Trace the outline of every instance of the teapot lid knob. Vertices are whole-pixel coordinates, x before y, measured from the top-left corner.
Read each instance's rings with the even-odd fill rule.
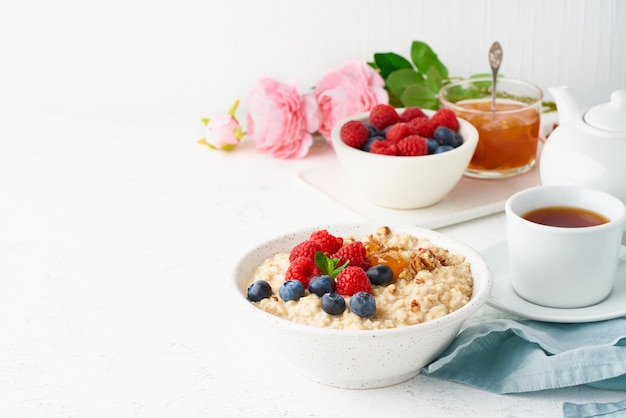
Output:
[[[584,119],[586,123],[594,127],[610,131],[626,133],[626,90],[617,90],[612,93],[610,102],[593,107],[586,112],[584,116]]]

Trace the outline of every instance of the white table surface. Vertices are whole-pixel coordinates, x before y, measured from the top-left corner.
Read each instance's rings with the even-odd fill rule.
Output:
[[[109,114],[0,114],[0,417],[142,417],[275,416],[344,417],[395,416],[560,417],[562,402],[609,402],[625,399],[625,393],[579,387],[518,395],[497,395],[420,375],[405,383],[377,390],[343,390],[316,385],[297,374],[266,349],[261,337],[233,308],[228,286],[234,262],[241,253],[269,235],[317,224],[357,220],[341,207],[321,198],[297,180],[298,173],[335,162],[331,148],[318,144],[304,160],[280,161],[255,151],[249,142],[232,153],[213,152],[195,143],[202,135],[201,115]],[[480,249],[505,238],[503,215],[498,214],[439,229]],[[468,324],[508,316],[486,305]]]

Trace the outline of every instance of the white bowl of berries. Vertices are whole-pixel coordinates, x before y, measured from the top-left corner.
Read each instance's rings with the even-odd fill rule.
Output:
[[[267,339],[267,348],[311,380],[330,386],[355,389],[383,387],[406,381],[419,373],[420,369],[435,359],[455,338],[466,319],[485,304],[493,283],[489,267],[481,255],[470,247],[441,233],[417,227],[383,226],[365,223],[317,226],[276,237],[260,244],[242,257],[235,267],[232,282],[238,309]]]
[[[418,209],[438,203],[453,190],[465,172],[478,143],[478,131],[468,122],[459,118],[451,111],[445,108],[435,111],[413,107],[400,110],[386,104],[378,104],[371,111],[352,116],[335,125],[331,133],[331,139],[338,158],[351,183],[367,201],[379,206],[395,209]]]

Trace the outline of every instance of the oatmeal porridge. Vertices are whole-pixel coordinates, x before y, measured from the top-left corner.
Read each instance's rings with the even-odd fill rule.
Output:
[[[264,261],[256,270],[250,284],[260,281],[270,284],[267,291],[269,296],[253,302],[258,308],[277,316],[303,324],[338,329],[386,329],[422,323],[447,315],[468,303],[472,295],[473,281],[470,265],[462,255],[457,255],[435,245],[428,239],[391,231],[388,227],[381,227],[373,233],[357,240],[351,237],[343,237],[343,248],[359,240],[365,250],[365,260],[372,265],[387,264],[393,273],[393,280],[388,285],[371,285],[369,292],[375,299],[375,312],[371,316],[363,317],[354,313],[350,306],[351,295],[342,295],[347,304],[345,310],[339,314],[329,314],[322,309],[322,298],[306,289],[298,300],[284,300],[278,294],[285,281],[285,275],[291,263],[289,253],[278,253]]]

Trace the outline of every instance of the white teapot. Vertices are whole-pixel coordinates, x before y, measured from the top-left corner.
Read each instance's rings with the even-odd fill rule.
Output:
[[[539,164],[541,183],[545,185],[575,185],[603,190],[614,195],[626,203],[626,90],[618,90],[612,93],[610,102],[585,109],[579,105],[568,87],[548,88],[556,102],[559,118],[559,125],[548,138],[541,153]]]

